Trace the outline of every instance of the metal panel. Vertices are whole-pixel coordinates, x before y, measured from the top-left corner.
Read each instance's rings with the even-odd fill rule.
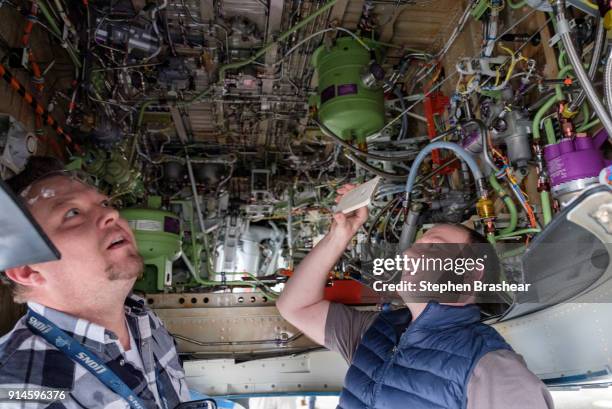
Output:
[[[192,104],[188,110],[188,114],[191,128],[196,136],[199,134],[218,134],[217,127],[215,122],[214,105],[208,102],[201,102],[203,103]]]
[[[147,295],[147,301],[150,307],[157,309],[180,308],[222,307],[267,306],[271,305],[272,301],[264,293],[258,292],[235,292],[231,293],[169,293],[151,294]]]
[[[191,388],[203,393],[210,395],[297,392],[339,392],[342,388],[343,380],[348,367],[346,363],[338,353],[327,351],[321,351],[295,356],[257,360],[237,364],[234,360],[200,360],[186,361],[184,365],[187,381]]]
[[[256,24],[261,33],[265,33],[266,27],[266,9],[267,5],[265,1],[253,0],[222,0],[222,8],[223,16],[227,19],[234,16],[239,16],[244,17]]]
[[[609,265],[605,274],[587,290],[567,303],[559,304],[531,314],[493,325],[518,353],[522,354],[531,370],[543,379],[554,379],[575,376],[588,376],[593,373],[603,372],[612,373],[612,327],[609,320],[612,315],[612,265]],[[569,213],[568,219],[587,229],[606,243],[611,243],[612,235],[592,216],[600,207],[609,203],[612,195],[609,191],[596,193],[585,199],[583,203]]]
[[[168,329],[177,339],[179,352],[218,357],[245,354],[250,356],[257,355],[273,355],[288,354],[318,347],[319,346],[282,318],[274,305],[263,307],[246,307],[240,308],[230,307],[206,308],[156,309],[155,311]]]
[[[376,6],[375,11],[381,24],[384,28],[381,36],[381,40],[406,47],[415,48],[430,52],[436,52],[441,46],[442,40],[447,38],[456,21],[461,15],[464,8],[462,2],[454,0],[446,0],[436,3],[435,8],[422,4],[409,4],[398,7],[386,3]]]
[[[559,305],[513,320],[493,325],[516,351],[524,357],[528,366],[535,374],[544,379],[557,378],[593,373],[604,370],[610,371],[612,367],[612,328],[609,324],[609,318],[612,313],[612,304],[567,304]],[[605,296],[610,297],[609,289]]]

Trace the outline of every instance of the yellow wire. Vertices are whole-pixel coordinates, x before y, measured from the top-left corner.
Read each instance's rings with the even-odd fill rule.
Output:
[[[431,84],[435,83],[439,77],[442,70],[440,65],[436,72],[431,81]]]
[[[468,81],[466,85],[466,91],[470,89],[469,88],[474,80],[476,79],[476,75],[472,75],[472,76]]]
[[[456,85],[456,92],[460,94],[461,95],[465,95],[467,94],[466,90],[467,90],[466,86],[463,83],[463,77],[462,73],[459,77],[459,78]],[[462,89],[463,87],[463,91]]]
[[[510,79],[511,76],[518,61],[525,58],[521,55],[519,55],[519,59],[518,60],[516,59],[514,54],[515,54],[512,50],[500,44],[500,48],[510,54],[511,62],[504,81],[505,82],[507,83]],[[498,66],[497,72],[499,73],[499,68]]]
[[[597,5],[588,0],[583,0],[583,4],[587,6],[592,9],[597,10],[599,9]]]

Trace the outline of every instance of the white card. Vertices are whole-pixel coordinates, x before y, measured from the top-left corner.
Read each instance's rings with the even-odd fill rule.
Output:
[[[375,177],[375,178],[356,187],[344,195],[336,207],[335,212],[349,213],[359,208],[369,205],[372,197],[377,188],[377,186],[380,181],[381,177]]]

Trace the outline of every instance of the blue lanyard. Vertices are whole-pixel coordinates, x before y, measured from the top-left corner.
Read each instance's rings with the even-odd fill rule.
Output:
[[[105,385],[110,389],[125,399],[133,409],[145,409],[146,407],[142,401],[100,358],[87,349],[73,338],[60,329],[48,319],[29,309],[26,322],[31,331],[43,338],[77,363],[86,369],[95,376]]]

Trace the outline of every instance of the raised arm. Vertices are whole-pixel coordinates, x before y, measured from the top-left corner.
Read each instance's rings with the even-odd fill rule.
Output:
[[[332,225],[328,233],[300,263],[287,283],[276,305],[282,316],[316,342],[322,345],[324,344],[325,326],[330,302],[323,299],[325,287],[329,273],[333,268],[348,245],[351,239],[368,217],[367,207],[363,207],[347,215],[340,213],[334,214]],[[342,196],[355,187],[354,185],[346,185],[337,190],[339,195],[336,199],[337,203]]]

